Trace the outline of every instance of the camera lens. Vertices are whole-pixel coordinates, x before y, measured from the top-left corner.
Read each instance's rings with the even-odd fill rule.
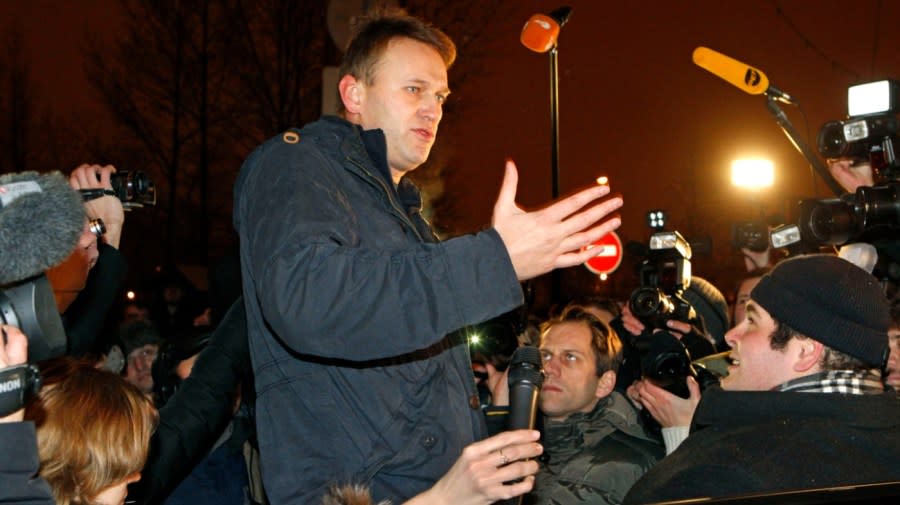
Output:
[[[812,207],[808,220],[809,228],[814,238],[821,243],[834,244],[842,244],[860,231],[852,204],[840,200],[825,200]]]
[[[675,379],[684,379],[688,374],[688,368],[690,363],[686,360],[684,353],[673,353],[662,353],[656,356],[653,372],[653,378],[660,380],[668,379],[667,385],[675,382]]]
[[[900,201],[898,201],[897,184],[893,183],[884,186],[868,187],[859,188],[856,195],[857,206],[864,211],[863,220],[863,226],[866,230],[871,227],[880,225],[895,226],[900,224]]]
[[[848,147],[848,143],[844,137],[843,124],[839,121],[829,121],[822,126],[818,135],[817,142],[817,146],[820,154],[826,158],[837,158],[846,154]]]
[[[667,300],[664,294],[655,289],[649,288],[642,288],[635,291],[631,298],[630,307],[633,314],[638,318],[647,318],[659,312]]]

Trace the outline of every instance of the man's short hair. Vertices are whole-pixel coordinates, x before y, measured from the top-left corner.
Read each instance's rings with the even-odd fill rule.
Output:
[[[846,353],[837,350],[823,344],[824,348],[822,357],[819,364],[823,371],[844,370],[859,370],[861,371],[870,370],[872,366]],[[770,337],[770,347],[774,350],[783,351],[791,339],[796,338],[802,339],[809,338],[786,324],[773,319],[776,327]]]
[[[392,40],[401,37],[411,39],[433,47],[440,55],[449,70],[456,58],[456,47],[453,41],[441,30],[422,20],[407,14],[403,11],[395,9],[383,12],[374,12],[369,16],[357,19],[355,27],[356,32],[345,51],[339,71],[339,78],[351,75],[369,85],[373,83],[378,62]],[[344,111],[343,103],[339,96],[338,104],[340,113]]]
[[[614,299],[610,298],[591,295],[583,297],[577,298],[569,304],[570,307],[576,305],[587,308],[591,308],[592,307],[609,313],[613,318],[620,317],[622,313],[620,306]]]
[[[615,331],[604,322],[580,306],[574,305],[566,308],[562,314],[547,321],[541,326],[541,341],[553,326],[568,322],[581,322],[587,326],[591,334],[591,346],[594,352],[596,367],[596,373],[598,377],[609,370],[617,372],[622,361],[622,343]]]

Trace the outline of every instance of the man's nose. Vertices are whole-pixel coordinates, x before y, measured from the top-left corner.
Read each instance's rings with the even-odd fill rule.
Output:
[[[442,116],[442,104],[435,95],[424,99],[420,109],[421,115],[430,121],[435,123],[439,122]]]
[[[737,325],[726,332],[724,338],[725,342],[733,348],[735,347],[733,342],[735,342],[739,339],[743,332],[742,328],[744,324],[743,321]],[[746,315],[745,318],[746,321]]]

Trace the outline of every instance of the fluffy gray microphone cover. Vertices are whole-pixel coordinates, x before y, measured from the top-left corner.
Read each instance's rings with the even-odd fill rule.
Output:
[[[64,260],[75,248],[86,220],[82,196],[77,191],[70,187],[66,178],[59,171],[42,175],[36,172],[21,172],[0,176],[0,285],[14,283],[41,273]]]

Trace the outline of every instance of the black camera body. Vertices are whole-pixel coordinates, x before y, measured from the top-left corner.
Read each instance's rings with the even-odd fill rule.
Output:
[[[640,265],[640,287],[633,291],[629,300],[629,307],[633,315],[637,318],[649,329],[657,328],[666,329],[668,320],[675,320],[687,322],[695,317],[694,308],[681,296],[690,284],[691,274],[690,263],[691,251],[690,244],[677,232],[659,232],[651,237],[648,258]]]
[[[858,188],[855,193],[847,193],[838,198],[821,200],[809,199],[801,201],[798,226],[803,237],[815,243],[840,245],[858,240],[863,234],[881,227],[895,228],[900,226],[900,200],[898,194],[900,175],[900,163],[897,159],[894,146],[899,139],[900,123],[894,112],[876,114],[849,118],[843,121],[831,121],[822,126],[818,136],[818,148],[821,155],[827,158],[849,157],[855,162],[868,162],[871,166],[873,178],[877,186]]]
[[[710,385],[718,384],[718,378],[705,368],[701,366],[695,367],[688,351],[681,341],[667,331],[655,332],[641,355],[641,375],[643,379],[651,381],[656,385],[682,398],[689,398],[690,394],[686,381],[688,377],[693,377],[704,391]]]
[[[29,360],[36,362],[65,354],[67,347],[67,339],[54,297],[52,288],[45,274],[14,283],[0,286],[0,323],[18,328],[29,338],[28,349]]]
[[[776,237],[775,231],[770,238],[775,248],[804,242],[804,249],[825,245],[838,245],[884,238],[893,240],[900,225],[900,162],[897,158],[896,145],[900,139],[900,121],[897,116],[900,106],[900,85],[895,81],[878,81],[850,87],[848,91],[848,119],[826,122],[819,131],[817,142],[819,154],[826,159],[848,158],[852,164],[868,163],[871,167],[874,186],[859,187],[854,193],[846,193],[838,198],[824,199],[805,199],[800,202],[797,232],[781,233],[787,240]]]
[[[862,159],[868,159],[872,157],[881,158],[878,152],[884,153],[885,142],[891,148],[898,132],[898,119],[894,113],[880,113],[849,118],[841,121],[828,121],[822,126],[817,137],[817,146],[820,154],[825,158],[833,158],[846,157]]]
[[[745,248],[755,252],[765,252],[769,247],[769,232],[767,224],[761,221],[746,221],[732,224],[732,245],[737,249],[741,249]]]
[[[896,229],[900,223],[900,182],[893,181],[885,185],[872,187],[859,187],[855,193],[844,194],[840,198],[821,200],[803,200],[800,204],[799,228],[802,236],[820,244],[840,245],[857,240],[864,234],[882,229]]]
[[[156,205],[156,190],[155,185],[143,171],[119,171],[112,174],[110,178],[111,185],[116,196],[122,201],[123,205],[129,205],[133,207],[150,205],[151,206]]]
[[[112,189],[94,188],[79,190],[85,202],[104,196],[115,196],[121,201],[124,208],[129,209],[139,207],[156,205],[156,186],[143,171],[118,171],[110,175],[110,182]]]

